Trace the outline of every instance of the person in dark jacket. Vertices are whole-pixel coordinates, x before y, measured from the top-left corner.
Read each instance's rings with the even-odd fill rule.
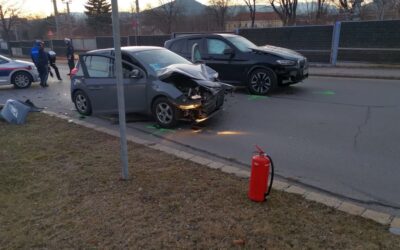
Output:
[[[47,53],[49,61],[49,65],[53,68],[58,79],[60,81],[62,80],[60,76],[60,74],[57,66],[56,65],[56,53],[54,51],[50,51]],[[52,78],[53,76],[53,75],[49,66],[49,73]]]
[[[36,67],[37,67],[40,79],[40,85],[43,87],[48,87],[47,82],[48,75],[48,71],[49,63],[48,56],[44,49],[44,42],[40,42],[40,46],[38,50],[37,59],[35,59],[37,63],[36,62]]]
[[[71,72],[75,65],[74,60],[74,48],[70,39],[66,38],[64,40],[67,47],[66,54],[68,62],[69,70]]]

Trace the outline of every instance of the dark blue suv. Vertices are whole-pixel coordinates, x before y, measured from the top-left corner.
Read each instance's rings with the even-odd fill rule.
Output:
[[[207,65],[219,73],[220,80],[237,86],[247,86],[249,90],[252,94],[262,95],[266,94],[277,85],[287,85],[297,83],[308,77],[308,67],[307,58],[296,52],[288,49],[272,46],[257,46],[242,36],[231,34],[197,34],[195,35],[185,35],[165,42],[165,47],[178,54],[188,59],[191,59],[193,45],[198,44],[199,59]]]

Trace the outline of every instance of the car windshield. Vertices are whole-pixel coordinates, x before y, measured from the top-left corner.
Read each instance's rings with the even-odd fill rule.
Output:
[[[252,51],[250,50],[258,47],[250,41],[243,37],[239,36],[233,36],[231,37],[226,37],[226,39],[236,46],[239,50],[243,52],[247,52]]]
[[[191,62],[180,56],[168,50],[164,49],[153,49],[155,50],[151,50],[141,51],[134,54],[135,58],[139,61],[145,65],[150,67],[151,68],[155,71],[173,64],[191,64]]]

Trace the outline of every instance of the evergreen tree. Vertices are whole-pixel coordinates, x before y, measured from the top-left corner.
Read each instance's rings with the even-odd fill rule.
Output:
[[[85,13],[87,17],[87,23],[90,28],[95,31],[96,34],[100,33],[101,34],[109,34],[111,30],[111,25],[112,21],[111,14],[111,4],[107,1],[109,0],[88,0],[86,4],[85,5],[85,9],[86,9]]]

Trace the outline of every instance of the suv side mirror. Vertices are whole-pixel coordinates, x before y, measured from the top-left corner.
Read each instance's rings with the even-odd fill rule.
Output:
[[[130,72],[129,77],[135,79],[139,79],[143,77],[143,75],[139,69],[134,69]]]

